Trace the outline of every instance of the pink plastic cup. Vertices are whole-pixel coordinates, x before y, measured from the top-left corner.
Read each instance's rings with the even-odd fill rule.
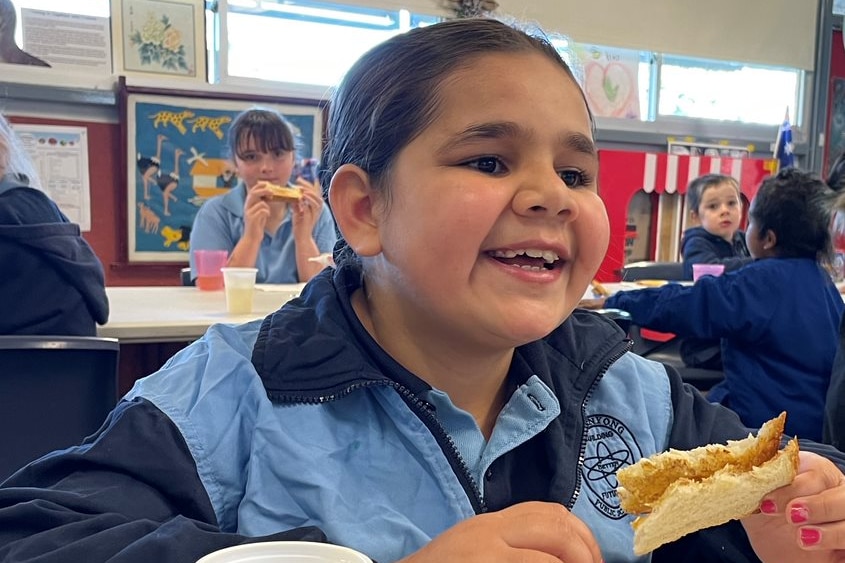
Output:
[[[196,285],[200,290],[210,291],[217,290],[222,290],[224,286],[223,277],[221,268],[225,266],[228,260],[228,252],[224,250],[196,250],[194,253],[194,260],[197,274]]]
[[[725,268],[724,264],[713,264],[701,263],[692,265],[693,273],[693,280],[696,281],[701,277],[706,275],[715,276],[719,276],[724,273]]]

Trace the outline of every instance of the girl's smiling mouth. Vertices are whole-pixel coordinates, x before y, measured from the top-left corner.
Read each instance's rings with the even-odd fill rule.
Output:
[[[507,250],[493,250],[486,253],[496,260],[502,263],[518,267],[522,269],[534,271],[553,270],[563,265],[562,261],[557,253],[551,250],[545,250],[530,248],[527,249]]]

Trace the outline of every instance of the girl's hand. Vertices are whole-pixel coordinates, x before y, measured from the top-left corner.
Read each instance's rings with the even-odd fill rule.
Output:
[[[792,484],[773,491],[761,502],[761,512],[744,518],[742,522],[757,555],[765,563],[791,563],[799,561],[810,563],[824,563],[845,562],[845,476],[832,462],[814,453],[801,452],[798,474]]]
[[[321,192],[321,188],[318,182],[310,182],[299,176],[296,181],[296,185],[302,188],[303,198],[296,204],[292,204],[292,218],[293,224],[292,226],[295,237],[305,236],[311,237],[314,228],[321,213],[323,202]]]
[[[417,552],[403,560],[399,563],[436,563],[449,562],[474,563],[507,562],[534,563],[601,563],[602,557],[597,542],[585,524],[559,504],[539,502],[524,502],[502,510],[472,517],[459,523],[443,533]]]
[[[264,230],[271,213],[270,206],[268,202],[271,195],[270,190],[265,187],[266,182],[260,182],[247,190],[244,206],[244,227],[245,235],[249,235],[255,237],[263,237]]]

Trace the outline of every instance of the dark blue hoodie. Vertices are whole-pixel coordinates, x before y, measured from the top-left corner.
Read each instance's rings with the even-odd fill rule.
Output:
[[[685,280],[693,280],[692,265],[698,263],[725,264],[725,272],[734,270],[753,261],[745,240],[745,233],[737,230],[730,243],[717,235],[711,234],[702,227],[694,227],[688,229],[683,233],[681,251],[683,262]]]
[[[0,261],[3,265],[0,281],[0,334],[29,334],[95,336],[97,323],[103,324],[107,321],[109,310],[102,264],[81,234],[79,226],[70,222],[53,201],[39,190],[30,187],[26,178],[10,174],[0,178]]]

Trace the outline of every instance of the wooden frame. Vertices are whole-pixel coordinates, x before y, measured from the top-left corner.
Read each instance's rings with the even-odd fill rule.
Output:
[[[185,263],[188,259],[189,237],[196,212],[206,199],[229,191],[227,170],[232,170],[226,150],[226,135],[230,123],[238,113],[253,106],[269,107],[280,111],[293,126],[299,140],[298,158],[319,158],[322,146],[324,115],[319,101],[255,96],[245,97],[229,94],[131,87],[121,78],[118,94],[124,147],[121,161],[127,184],[118,199],[119,212],[126,228],[123,263]]]
[[[111,0],[112,26],[112,47],[114,55],[114,74],[146,76],[207,83],[206,68],[205,17],[203,0]]]

